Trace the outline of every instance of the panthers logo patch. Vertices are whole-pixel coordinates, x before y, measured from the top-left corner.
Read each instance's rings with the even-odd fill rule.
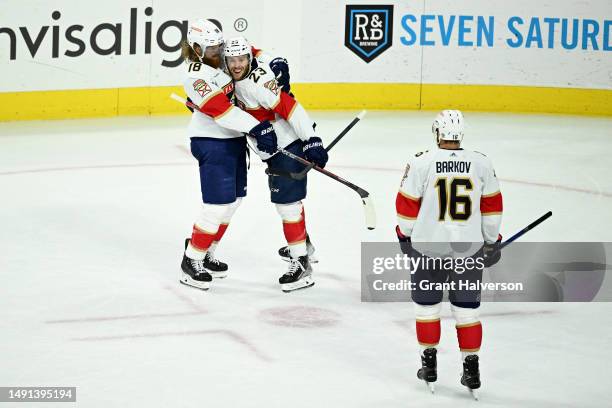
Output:
[[[193,87],[196,92],[203,98],[207,95],[212,92],[212,88],[203,80],[202,79],[198,79],[193,83]]]
[[[278,95],[280,91],[280,89],[277,81],[275,80],[277,79],[273,79],[264,83],[264,87],[272,92],[276,95]]]

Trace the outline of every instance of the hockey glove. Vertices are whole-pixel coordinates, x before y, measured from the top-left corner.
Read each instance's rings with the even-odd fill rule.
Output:
[[[500,233],[496,242],[489,244],[485,243],[482,249],[483,262],[484,266],[488,268],[498,263],[501,258],[501,251],[499,248],[502,238]]]
[[[409,236],[405,236],[401,231],[399,225],[396,225],[395,231],[403,254],[410,256],[408,257],[412,257],[414,253],[414,251],[412,247],[411,239]]]
[[[185,107],[186,106],[188,110],[192,113],[194,112],[194,109],[188,105],[186,103]],[[188,97],[187,96],[187,101],[192,104],[193,104],[193,101]]]
[[[328,155],[326,150],[324,149],[322,141],[319,137],[312,137],[303,145],[303,151],[306,159],[316,164],[319,168],[324,168],[328,160]]]
[[[250,136],[254,137],[257,142],[257,148],[261,151],[270,154],[274,154],[277,150],[277,138],[276,134],[272,125],[269,121],[264,121],[253,127],[249,132]]]
[[[285,93],[290,93],[290,78],[288,62],[285,58],[279,57],[272,60],[269,65],[276,78],[278,83],[282,88]]]

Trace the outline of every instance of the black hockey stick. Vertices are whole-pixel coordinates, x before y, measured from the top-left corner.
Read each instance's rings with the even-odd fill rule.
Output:
[[[521,237],[534,228],[552,216],[552,212],[549,211],[543,215],[515,234],[501,244],[501,245],[496,249],[500,251],[505,247],[516,240]]]
[[[278,151],[291,158],[341,183],[358,193],[362,201],[364,208],[366,226],[370,231],[376,227],[376,214],[374,204],[368,192],[362,188],[350,182],[331,172],[320,167],[309,161],[286,150],[279,148]]]
[[[279,170],[272,170],[266,169],[266,174],[271,175],[284,177],[289,178],[296,180],[301,180],[305,178],[307,173],[313,168],[313,164],[305,167],[302,171],[298,172],[287,172]],[[325,149],[328,152],[364,117],[367,112],[366,110],[362,110],[345,128]]]

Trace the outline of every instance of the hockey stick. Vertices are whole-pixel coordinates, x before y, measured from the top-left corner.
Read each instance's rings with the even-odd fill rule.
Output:
[[[345,185],[357,192],[362,200],[364,207],[366,223],[366,227],[371,230],[376,227],[376,214],[373,201],[367,191],[332,173],[315,165],[315,164],[308,161],[290,152],[283,149],[278,149],[278,151],[293,159],[298,161],[307,166],[311,166],[312,168]],[[173,93],[169,97],[185,105],[194,109],[199,109],[196,105],[179,96]]]
[[[200,110],[198,106],[174,93],[170,93],[170,98],[175,100],[185,105],[186,106],[196,110]]]
[[[366,226],[369,230],[373,230],[376,226],[376,214],[374,204],[368,192],[360,187],[327,170],[323,169],[311,162],[286,150],[279,148],[278,151],[291,158],[341,183],[358,193],[362,201],[364,208],[365,220]]]
[[[305,178],[307,173],[311,170],[313,165],[310,165],[305,167],[302,171],[298,172],[286,172],[277,170],[271,171],[267,168],[265,173],[269,175],[280,176],[297,180],[301,180]],[[367,112],[366,110],[362,110],[345,128],[325,149],[328,152],[365,116]]]
[[[367,112],[366,110],[362,110],[345,128],[326,148],[326,152],[328,152],[356,125],[359,121],[363,119],[363,118]],[[307,172],[313,168],[314,164],[307,167],[299,173],[290,173],[291,177],[295,179],[300,180],[306,177]]]
[[[515,234],[501,244],[497,250],[501,251],[505,247],[524,235],[531,230],[552,216],[552,212],[549,211],[543,215]]]

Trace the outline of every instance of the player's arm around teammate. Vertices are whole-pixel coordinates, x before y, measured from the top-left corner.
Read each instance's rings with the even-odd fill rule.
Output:
[[[272,153],[276,151],[276,134],[269,120],[261,122],[237,108],[230,102],[233,97],[233,83],[230,77],[220,69],[222,63],[223,33],[210,21],[201,19],[191,23],[182,51],[186,64],[185,78],[183,82],[185,91],[190,99],[198,108],[192,115],[188,130],[192,153],[198,161],[203,205],[200,214],[194,223],[191,238],[185,241],[185,251],[181,265],[180,283],[207,290],[213,277],[225,277],[229,266],[215,258],[214,252],[242,198],[246,195],[247,181],[245,132],[252,136],[260,150]]]

